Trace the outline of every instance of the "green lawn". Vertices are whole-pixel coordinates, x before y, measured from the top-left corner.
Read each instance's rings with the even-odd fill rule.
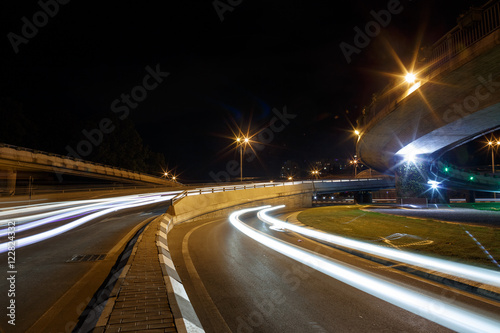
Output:
[[[499,269],[486,255],[465,231],[469,231],[487,250],[500,264],[500,228],[484,227],[447,223],[429,219],[419,219],[395,216],[361,210],[364,206],[351,205],[349,206],[334,206],[313,208],[303,211],[298,215],[298,219],[305,224],[330,233],[356,239],[363,240],[382,245],[395,247],[405,250],[438,256],[453,260],[495,269]]]

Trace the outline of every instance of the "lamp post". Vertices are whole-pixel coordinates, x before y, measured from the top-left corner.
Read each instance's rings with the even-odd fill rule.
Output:
[[[238,146],[239,144],[240,152],[240,179],[241,183],[243,180],[243,176],[242,169],[243,171],[242,164],[243,158],[242,160],[243,152],[243,145],[249,143],[249,138],[247,137],[241,138],[239,136],[236,140]]]
[[[351,159],[350,164],[354,165],[355,175],[355,179],[357,175],[357,168],[358,160],[356,159],[353,160],[352,161]]]
[[[489,148],[491,148],[492,164],[492,170],[493,176],[495,173],[495,165],[494,154],[495,148],[496,148],[498,148],[500,145],[500,141],[496,141],[496,147],[494,146],[495,142],[494,142],[490,140],[488,143]],[[496,192],[493,192],[493,196],[496,201]]]

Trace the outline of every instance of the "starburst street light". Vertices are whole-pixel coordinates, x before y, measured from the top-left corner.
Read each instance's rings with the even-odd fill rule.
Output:
[[[415,74],[411,73],[407,73],[405,77],[405,81],[408,83],[415,83],[416,79],[416,78]]]
[[[355,174],[355,178],[357,175],[357,171],[358,161],[355,157],[354,159],[349,161],[350,164],[354,166]]]
[[[500,141],[495,139],[494,140],[490,140],[486,143],[488,144],[488,149],[491,149],[492,163],[492,172],[494,175],[495,171],[495,158],[494,160],[495,154],[495,150],[497,150],[500,146]],[[493,192],[494,199],[496,199],[496,192]]]
[[[242,155],[243,157],[243,146],[249,144],[250,144],[250,139],[247,137],[237,137],[236,139],[236,143],[240,150],[240,181],[243,181],[242,166],[243,160]]]

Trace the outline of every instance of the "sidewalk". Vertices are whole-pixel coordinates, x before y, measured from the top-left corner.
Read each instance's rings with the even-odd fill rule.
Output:
[[[160,264],[156,240],[160,219],[154,219],[146,228],[139,238],[127,263],[109,298],[105,308],[93,332],[99,333],[124,332],[178,332],[169,300],[167,294],[167,289]]]

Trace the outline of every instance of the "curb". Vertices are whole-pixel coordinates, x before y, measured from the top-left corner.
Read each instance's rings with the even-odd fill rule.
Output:
[[[170,304],[174,317],[175,322],[178,332],[195,333],[205,332],[198,318],[194,309],[184,288],[171,257],[167,242],[167,234],[174,227],[173,219],[169,214],[165,214],[160,217],[161,221],[156,234],[156,243],[158,250],[158,255],[162,270]]]

